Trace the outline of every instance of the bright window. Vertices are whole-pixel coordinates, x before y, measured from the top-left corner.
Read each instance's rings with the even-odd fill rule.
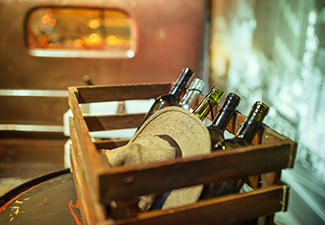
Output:
[[[134,57],[135,41],[134,26],[132,21],[127,14],[122,11],[114,9],[98,9],[76,8],[69,8],[53,7],[51,8],[38,8],[32,11],[29,16],[27,22],[27,42],[29,49],[31,55],[42,57],[112,57],[116,58],[123,57]]]

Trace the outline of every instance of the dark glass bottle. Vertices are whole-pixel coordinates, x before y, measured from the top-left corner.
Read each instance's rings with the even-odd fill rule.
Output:
[[[200,119],[203,121],[212,110],[215,106],[219,100],[223,95],[224,94],[223,90],[219,87],[215,86],[210,91],[196,108],[194,109],[193,114],[194,114]]]
[[[257,133],[262,126],[262,123],[270,108],[265,104],[261,102],[256,102],[253,106],[248,116],[237,133],[236,137],[230,139],[226,139],[217,143],[213,149],[213,151],[228,150],[236,148],[241,147],[249,146]],[[242,178],[238,179],[232,179],[227,181],[212,183],[205,186],[199,199],[204,199],[223,195],[233,193],[239,192],[241,187],[244,182],[248,182],[248,178]]]
[[[218,87],[213,87],[210,91],[196,108],[193,112],[195,115],[203,121],[211,110],[217,104],[218,100],[222,97],[223,93],[222,89]],[[149,211],[161,208],[166,200],[170,193],[170,191],[160,194],[155,197],[151,206],[148,210]]]
[[[235,114],[236,113],[236,109],[241,100],[239,96],[233,93],[229,93],[227,97],[220,109],[218,111],[214,120],[211,125],[207,127],[209,131],[211,139],[211,144],[212,150],[216,144],[221,141],[225,139],[224,137],[224,133],[231,119]]]
[[[241,127],[237,133],[236,137],[219,142],[214,148],[213,151],[224,150],[232,149],[240,147],[249,146],[253,140],[255,136],[261,127],[263,121],[266,115],[268,114],[269,108],[267,105],[262,102],[258,101],[253,106],[248,116],[244,122],[242,123]]]
[[[204,82],[200,79],[199,78],[195,78],[191,83],[187,91],[182,98],[177,106],[179,106],[191,112],[194,110],[190,107],[192,107],[194,103],[197,99],[201,92],[204,86]]]
[[[175,105],[179,103],[180,99],[185,92],[186,91],[186,87],[191,78],[193,77],[194,73],[191,69],[187,68],[184,68],[181,74],[176,82],[173,87],[168,94],[164,95],[158,97],[155,101],[146,115],[138,128],[139,129],[146,120],[153,114],[159,110],[167,107]]]

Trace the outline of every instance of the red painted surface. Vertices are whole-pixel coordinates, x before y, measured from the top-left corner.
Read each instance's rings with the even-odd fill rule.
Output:
[[[77,225],[82,225],[82,222],[80,221],[79,220],[75,213],[73,212],[72,205],[72,200],[70,200],[69,205],[68,203],[71,213],[75,220]],[[76,205],[78,202],[77,200]],[[79,204],[78,205],[79,207]]]
[[[0,212],[6,209],[7,206],[11,204],[11,203],[17,199],[23,194],[30,191],[38,186],[42,184],[42,183],[39,184],[34,186],[20,193],[16,196],[0,207]]]

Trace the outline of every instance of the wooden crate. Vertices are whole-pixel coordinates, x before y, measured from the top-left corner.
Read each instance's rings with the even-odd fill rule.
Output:
[[[272,224],[274,212],[286,211],[288,202],[288,194],[289,186],[280,181],[281,169],[293,167],[297,143],[265,126],[263,130],[256,135],[252,146],[186,158],[178,158],[164,162],[109,168],[106,159],[97,151],[102,148],[111,149],[126,144],[128,140],[124,139],[99,141],[92,142],[89,131],[111,130],[126,128],[137,128],[145,114],[118,114],[106,116],[86,116],[82,115],[79,104],[85,103],[111,101],[120,101],[134,99],[147,99],[154,98],[169,91],[172,83],[155,84],[73,87],[69,87],[69,104],[74,116],[70,121],[70,135],[72,140],[71,151],[71,167],[84,223],[93,224],[230,224],[246,220],[258,220],[258,224]],[[263,185],[257,189],[257,181],[253,191],[245,193],[237,193],[200,201],[194,204],[166,210],[157,210],[140,213],[131,218],[118,220],[111,219],[106,207],[111,200],[126,200],[138,196],[155,193],[162,193],[168,190],[201,184],[207,184],[213,181],[222,181],[230,179],[254,175],[259,175]],[[246,117],[239,112],[234,120],[233,118],[227,128],[229,132],[235,134]]]

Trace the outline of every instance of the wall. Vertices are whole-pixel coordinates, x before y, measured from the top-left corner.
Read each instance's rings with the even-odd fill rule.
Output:
[[[243,98],[238,110],[247,115],[254,102],[260,100],[269,105],[271,109],[264,123],[272,128],[298,142],[298,150],[294,169],[284,171],[282,179],[288,182],[291,187],[288,213],[279,213],[277,218],[281,218],[277,224],[319,224],[325,222],[324,194],[325,180],[325,160],[324,137],[325,133],[324,122],[324,103],[325,99],[324,90],[325,73],[324,68],[324,50],[325,38],[324,33],[325,19],[325,2],[301,0],[297,1],[282,0],[276,1],[247,0],[243,1],[233,0],[229,1],[217,1],[218,9],[214,16],[215,21],[214,26],[219,32],[214,34],[218,39],[217,44],[219,51],[212,50],[210,54],[218,56],[215,61],[211,56],[211,67],[219,65],[229,65],[227,70],[218,74],[211,72],[211,79],[216,81],[210,85],[218,84],[218,76],[225,80],[226,92],[236,92]]]

